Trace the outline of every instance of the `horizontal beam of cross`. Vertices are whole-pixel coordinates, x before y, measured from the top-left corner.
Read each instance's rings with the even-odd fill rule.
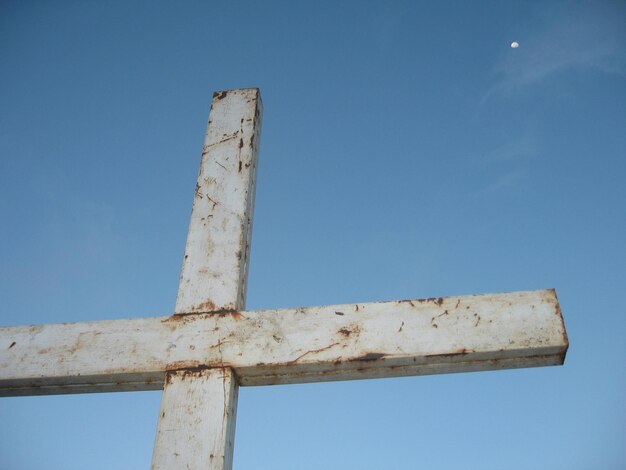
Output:
[[[232,367],[240,385],[261,385],[446,373],[562,364],[568,343],[557,298],[553,289],[523,292],[278,310],[230,312],[179,316],[0,328],[0,396],[8,396],[162,389],[166,371],[191,371],[217,367]]]

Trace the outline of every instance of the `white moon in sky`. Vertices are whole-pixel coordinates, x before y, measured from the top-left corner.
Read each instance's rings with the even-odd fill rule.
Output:
[[[512,42],[510,47],[516,49],[514,48],[518,48],[519,47],[519,43],[514,41],[515,42]]]

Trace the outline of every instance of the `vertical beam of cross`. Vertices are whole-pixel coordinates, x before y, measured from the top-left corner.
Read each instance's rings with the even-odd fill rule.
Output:
[[[261,122],[262,106],[259,89],[242,89],[214,93],[195,194],[174,316],[184,322],[184,316],[196,314],[233,312],[245,309],[246,283],[252,226],[256,173]],[[237,403],[238,385],[233,371],[228,368],[200,369],[178,369],[174,363],[167,372],[162,399],[151,468],[161,470],[178,468],[224,470],[231,469]]]

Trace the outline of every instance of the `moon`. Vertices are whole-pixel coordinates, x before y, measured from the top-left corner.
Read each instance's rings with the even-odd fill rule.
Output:
[[[519,47],[519,43],[515,41],[513,42],[512,42],[510,47],[514,49]]]

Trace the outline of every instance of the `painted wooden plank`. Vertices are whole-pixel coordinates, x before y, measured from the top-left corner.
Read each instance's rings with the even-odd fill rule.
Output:
[[[226,310],[241,310],[245,308],[246,281],[251,237],[256,175],[261,123],[262,105],[259,89],[241,89],[215,93],[213,99],[196,187],[192,211],[175,310],[176,314],[199,313]]]
[[[219,470],[232,468],[232,461],[238,387],[231,369],[218,368],[216,369],[172,371],[167,373],[164,388],[164,394],[161,404],[158,427],[151,469],[156,470],[187,469]]]
[[[214,93],[197,182],[175,309],[175,316],[244,309],[254,201],[256,173],[261,122],[261,101],[258,89],[241,89]],[[226,469],[231,468],[238,387],[231,369],[218,368],[209,370],[188,370],[167,373],[163,393],[152,464],[155,469],[185,468],[194,469]]]
[[[232,367],[241,385],[259,385],[398,376],[563,364],[568,342],[558,301],[554,289],[522,292],[277,310],[231,312],[181,316],[4,328],[0,328],[0,395],[27,395],[45,393],[76,393],[90,391],[159,389],[166,370]]]

